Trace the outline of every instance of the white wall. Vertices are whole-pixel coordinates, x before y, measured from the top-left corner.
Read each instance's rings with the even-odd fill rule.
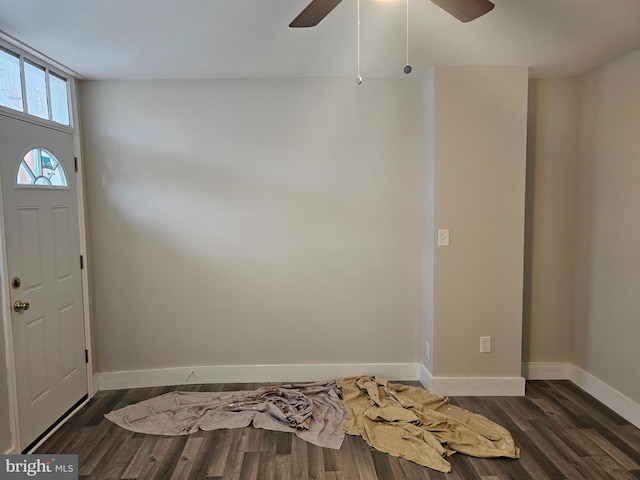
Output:
[[[451,228],[452,247],[461,238],[455,222],[467,215],[470,222],[483,204],[501,215],[498,204],[519,208],[514,202],[497,201],[501,194],[494,189],[521,175],[521,162],[471,183],[474,164],[453,164],[445,173],[420,171],[420,144],[429,138],[419,127],[429,119],[420,111],[421,93],[417,81],[368,80],[358,89],[351,80],[272,80],[201,82],[85,82],[82,87],[86,131],[85,138],[98,370],[103,372],[187,365],[359,362],[424,362],[431,372],[439,368],[423,358],[420,340],[420,195],[438,173],[441,204],[461,214],[457,220],[422,218],[423,229]],[[629,382],[638,369],[637,246],[638,138],[638,51],[577,78],[531,81],[528,164],[527,263],[522,351],[524,362],[572,362],[638,402],[637,382]],[[504,333],[499,322],[456,323],[460,312],[447,314],[455,326],[449,333],[436,332],[423,310],[423,335],[439,350],[468,349],[464,365],[445,358],[440,375],[512,375],[519,344],[517,321]],[[459,135],[502,118],[499,108],[487,100],[484,114],[442,126],[454,149],[464,149],[463,162],[474,158],[476,143]],[[496,259],[491,233],[480,221],[464,250],[469,254],[455,271],[464,279],[469,263]],[[469,318],[479,290],[452,281],[451,304]],[[502,298],[518,299],[517,282],[500,287],[480,275],[469,281]],[[508,349],[494,357],[477,354],[477,336],[498,331],[493,347]],[[466,111],[455,95],[484,84],[472,82],[466,90],[451,82],[451,108]],[[514,279],[521,264],[515,249],[503,263]],[[474,204],[465,192],[476,185],[475,193],[492,192],[485,203]],[[515,181],[509,199],[520,198],[522,182]],[[423,271],[429,266],[428,244],[423,242]],[[445,266],[452,250],[436,251]],[[478,242],[487,242],[491,256],[483,254]],[[427,212],[430,198],[421,199]],[[496,301],[494,312],[506,305]]]
[[[433,169],[434,187],[432,237],[428,240],[432,246],[438,229],[448,229],[450,233],[450,247],[433,247],[433,368],[431,372],[435,380],[439,377],[499,377],[513,379],[514,391],[523,392],[524,382],[521,373],[522,297],[528,70],[523,67],[434,67],[431,78],[425,78],[425,90],[433,89],[433,117],[433,147],[425,155],[428,169]],[[479,353],[479,336],[491,336],[492,342],[491,353]],[[434,387],[437,393],[454,394]]]
[[[571,358],[571,321],[573,317],[573,299],[577,203],[579,78],[575,77],[531,80],[529,90],[527,182],[527,212],[525,276],[524,280],[525,302],[523,314],[523,362],[569,362]]]
[[[81,93],[88,210],[97,371],[103,372],[199,365],[230,365],[356,363],[417,363],[420,357],[420,83],[416,80],[367,80],[358,88],[351,79],[285,80],[82,82]]]
[[[584,75],[581,79],[580,104],[580,160],[579,173],[574,315],[572,328],[573,361],[580,367],[636,402],[640,404],[640,294],[640,98],[638,86],[640,82],[640,49],[608,63]]]
[[[640,171],[640,98],[637,87],[640,83],[640,49],[578,77],[535,80],[531,82],[528,165],[527,255],[525,282],[526,300],[524,314],[523,355],[524,362],[542,362],[537,367],[542,375],[566,375],[637,424],[640,420],[640,349],[637,342],[640,337],[640,297],[637,292],[640,281],[640,217],[639,213]],[[563,364],[572,368],[554,368]]]

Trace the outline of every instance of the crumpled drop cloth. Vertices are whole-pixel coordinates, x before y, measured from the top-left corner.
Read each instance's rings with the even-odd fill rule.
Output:
[[[177,391],[155,397],[106,414],[105,418],[124,428],[135,432],[160,435],[185,435],[201,430],[229,429],[249,426],[253,422],[253,427],[271,430],[292,432],[302,439],[319,446],[335,449],[339,449],[344,438],[344,425],[346,414],[343,403],[338,394],[335,381],[302,384],[295,384],[273,387],[265,387],[250,391],[222,392],[195,392]]]
[[[450,404],[447,398],[433,395],[421,388],[391,383],[379,377],[364,376],[338,379],[337,384],[342,390],[344,403],[347,413],[345,428],[347,434],[361,436],[373,448],[397,457],[402,457],[424,466],[443,472],[451,472],[451,465],[445,458],[456,452],[483,458],[498,457],[519,458],[519,452],[510,433],[503,427],[482,416]]]

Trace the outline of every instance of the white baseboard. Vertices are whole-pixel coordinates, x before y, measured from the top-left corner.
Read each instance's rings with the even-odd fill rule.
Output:
[[[97,373],[99,390],[106,390],[205,383],[245,383],[268,382],[306,382],[360,375],[375,375],[394,380],[420,380],[427,390],[437,395],[458,396],[524,396],[524,377],[433,377],[423,365],[407,363],[405,364],[331,364],[309,365],[252,365],[230,366],[202,366]]]
[[[524,396],[525,392],[525,381],[524,377],[433,377],[431,381],[431,393],[442,396]]]
[[[522,375],[528,380],[566,380],[570,378],[571,363],[565,362],[530,362],[522,364]]]
[[[602,381],[575,365],[571,365],[569,380],[581,388],[624,418],[640,429],[640,403],[636,402]]]
[[[91,376],[92,386],[92,390],[90,393],[90,397],[92,393],[94,396],[99,390],[100,392],[99,380],[98,376],[95,372]]]
[[[420,381],[427,390],[435,395],[444,396],[523,396],[525,392],[525,379],[522,377],[435,377],[421,364],[420,375]]]
[[[17,448],[16,450],[15,446],[13,447],[12,447],[6,451],[5,452],[4,454],[7,455],[13,455],[18,453]]]
[[[424,387],[427,391],[431,392],[432,379],[433,379],[431,372],[429,371],[425,365],[421,364],[420,367],[419,376],[419,380]]]
[[[531,362],[522,364],[523,374],[527,380],[569,380],[630,422],[640,429],[640,404],[576,365],[566,362]]]
[[[99,390],[105,390],[204,383],[306,382],[360,375],[376,375],[393,380],[419,380],[432,394],[447,396],[523,396],[525,388],[525,377],[530,380],[570,380],[626,419],[640,428],[640,404],[573,364],[561,362],[531,362],[523,365],[523,377],[435,377],[421,364],[406,363],[390,364],[345,364],[206,366],[97,373]]]
[[[393,380],[419,380],[419,364],[409,363],[399,363],[397,364],[321,364],[299,365],[240,365],[218,366],[201,366],[97,373],[99,390],[106,390],[205,383],[247,383],[270,382],[309,382],[361,375],[374,375]]]

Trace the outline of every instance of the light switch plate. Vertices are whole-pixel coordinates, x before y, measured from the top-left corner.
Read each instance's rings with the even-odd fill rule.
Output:
[[[439,229],[438,232],[438,246],[449,246],[449,230],[447,229]]]

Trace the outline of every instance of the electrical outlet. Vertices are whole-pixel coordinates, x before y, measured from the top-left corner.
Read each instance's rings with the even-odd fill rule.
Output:
[[[489,336],[483,336],[481,337],[480,338],[480,353],[490,353],[491,351],[491,337]]]
[[[428,341],[425,341],[425,356],[427,360],[430,360],[430,345]]]

